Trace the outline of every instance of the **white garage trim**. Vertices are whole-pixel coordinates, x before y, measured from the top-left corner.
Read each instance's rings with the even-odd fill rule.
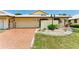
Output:
[[[0,29],[4,29],[4,20],[2,19],[0,19]]]

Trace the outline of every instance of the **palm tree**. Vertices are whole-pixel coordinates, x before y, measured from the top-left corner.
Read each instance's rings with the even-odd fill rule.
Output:
[[[51,13],[52,23],[53,25],[53,20],[55,19],[55,15],[54,13],[54,18],[52,15]]]

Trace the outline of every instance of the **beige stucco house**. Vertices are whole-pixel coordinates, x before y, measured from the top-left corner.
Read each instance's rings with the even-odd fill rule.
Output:
[[[64,25],[68,20],[70,17],[69,15],[51,15],[43,11],[39,10],[37,11],[27,15],[14,15],[9,13],[5,11],[0,11],[0,29],[5,29],[18,28],[39,28],[44,29],[42,28],[47,28],[48,25],[52,23],[56,24],[60,24],[61,26],[65,26]]]
[[[69,18],[69,22],[71,22],[73,24],[79,24],[79,14],[75,14],[77,15],[73,15],[72,18]]]

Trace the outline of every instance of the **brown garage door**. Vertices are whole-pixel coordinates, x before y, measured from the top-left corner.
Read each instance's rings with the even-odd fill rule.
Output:
[[[35,20],[27,20],[19,19],[21,20],[16,20],[16,28],[30,28],[35,27],[33,28],[38,27],[39,27],[39,21]]]

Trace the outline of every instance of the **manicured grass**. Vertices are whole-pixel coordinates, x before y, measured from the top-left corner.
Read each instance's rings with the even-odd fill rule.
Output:
[[[79,28],[75,28],[75,30],[71,35],[67,36],[52,36],[40,34],[37,33],[35,36],[35,38],[34,47],[32,48],[37,48],[42,49],[40,48],[44,49],[43,48],[49,49],[53,49],[51,48],[56,49],[62,49],[60,48],[65,49],[71,48],[70,49],[72,48],[77,49],[75,48],[79,48]]]

